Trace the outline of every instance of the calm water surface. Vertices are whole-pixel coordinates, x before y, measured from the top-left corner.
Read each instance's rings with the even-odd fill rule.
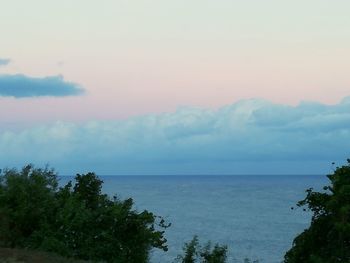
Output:
[[[169,251],[165,252],[153,251],[151,262],[156,263],[172,262],[181,251],[184,242],[188,241],[197,234],[202,242],[209,240],[223,244],[227,244],[229,248],[229,262],[243,262],[243,258],[258,259],[262,263],[276,263],[281,261],[285,252],[291,245],[293,238],[309,225],[310,215],[301,209],[291,210],[295,203],[305,196],[305,190],[310,187],[319,189],[327,183],[327,178],[323,176],[103,176],[104,186],[103,191],[110,195],[118,194],[117,196],[124,199],[130,197],[134,199],[136,209],[141,210],[146,209],[164,217],[172,226],[166,230],[166,238],[168,239]],[[62,183],[68,179],[62,177]]]

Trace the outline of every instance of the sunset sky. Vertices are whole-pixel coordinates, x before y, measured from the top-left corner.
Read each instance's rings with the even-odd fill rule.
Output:
[[[283,174],[327,172],[331,161],[343,161],[350,155],[350,0],[243,1],[169,0],[100,0],[34,0],[30,1],[0,0],[0,167],[24,165],[29,162],[39,165],[49,163],[62,173],[69,174],[91,169],[102,174],[218,174],[270,173]]]

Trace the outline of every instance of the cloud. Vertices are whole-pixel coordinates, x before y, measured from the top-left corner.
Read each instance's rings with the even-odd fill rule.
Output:
[[[214,110],[186,107],[181,108],[172,113],[142,116],[120,121],[101,121],[79,124],[58,122],[54,124],[27,129],[18,132],[4,131],[0,133],[0,164],[21,165],[28,162],[40,164],[50,163],[64,173],[70,173],[91,170],[106,174],[212,174],[225,173],[229,174],[264,173],[290,174],[301,173],[328,173],[330,162],[345,159],[350,156],[350,99],[345,99],[337,105],[326,105],[318,103],[304,102],[295,107],[277,104],[262,100],[255,99],[243,101]]]
[[[37,97],[48,96],[59,97],[79,95],[85,91],[80,87],[74,83],[64,81],[63,76],[52,76],[41,78],[36,78],[30,77],[20,74],[16,75],[0,75],[0,96],[7,97],[23,98],[28,97]]]
[[[11,61],[10,59],[6,59],[0,58],[0,66],[4,66],[8,65]]]

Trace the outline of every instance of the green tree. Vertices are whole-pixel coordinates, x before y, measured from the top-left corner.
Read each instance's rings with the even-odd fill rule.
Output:
[[[225,263],[227,259],[227,246],[223,246],[216,244],[212,249],[211,242],[208,242],[203,248],[199,243],[198,237],[194,236],[192,240],[184,245],[183,250],[184,255],[179,255],[176,260],[177,262],[186,263],[194,263],[198,262],[205,263]]]
[[[196,236],[194,236],[192,240],[188,243],[185,243],[184,248],[184,255],[182,258],[182,259],[181,263],[193,263],[195,262],[198,255],[198,245],[199,247],[198,237]]]
[[[286,253],[284,262],[287,263],[349,263],[350,261],[350,159],[345,166],[337,167],[333,174],[327,175],[330,181],[330,185],[324,187],[324,191],[320,192],[315,191],[311,188],[306,191],[306,198],[296,204],[299,206],[306,206],[312,213],[311,226],[295,238],[293,243],[293,247]]]
[[[225,246],[221,246],[217,244],[212,248],[211,249],[211,244],[209,241],[205,247],[204,247],[200,253],[201,258],[203,263],[222,263],[226,262],[227,256],[227,247]]]
[[[76,183],[75,184],[74,189],[74,193],[79,201],[84,202],[85,206],[91,209],[97,209],[99,204],[102,199],[106,199],[106,196],[101,194],[103,181],[98,178],[94,173],[88,173],[83,175],[77,174],[75,178]]]
[[[140,263],[147,262],[150,250],[156,248],[166,251],[167,247],[163,229],[168,228],[163,219],[146,210],[141,212],[133,210],[133,199],[120,200],[116,197],[110,198],[101,191],[103,182],[93,173],[82,175],[78,174],[75,178],[75,184],[69,182],[64,187],[58,188],[57,176],[55,172],[47,168],[43,169],[37,169],[30,165],[19,171],[13,169],[4,171],[0,177],[0,242],[1,246],[25,247],[59,253],[64,256],[90,260],[102,260],[107,262],[134,263]]]
[[[0,245],[12,247],[17,246],[25,246],[28,239],[44,222],[54,220],[55,198],[55,192],[58,186],[56,173],[51,169],[46,168],[42,169],[35,168],[31,165],[27,165],[20,171],[13,169],[7,169],[2,172],[0,176]]]

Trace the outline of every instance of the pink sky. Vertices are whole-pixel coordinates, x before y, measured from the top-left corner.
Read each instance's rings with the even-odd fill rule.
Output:
[[[250,4],[245,1],[223,1],[219,3],[212,1],[155,1],[150,4],[146,1],[141,1],[137,4],[123,1],[105,1],[99,4],[82,1],[66,1],[51,3],[41,0],[35,0],[36,4],[13,1],[0,11],[1,48],[0,58],[9,58],[13,61],[7,66],[0,67],[0,74],[24,74],[28,76],[41,77],[62,74],[66,81],[77,83],[86,89],[86,94],[80,97],[60,98],[34,98],[22,99],[0,98],[0,118],[5,121],[25,121],[34,122],[64,120],[70,121],[125,118],[130,116],[174,111],[178,107],[184,105],[215,108],[247,98],[264,98],[277,103],[295,105],[304,100],[317,101],[328,104],[334,104],[350,94],[350,20],[347,12],[350,8],[349,1],[287,1],[282,4],[278,1],[254,1]],[[36,8],[39,3],[42,8]]]

